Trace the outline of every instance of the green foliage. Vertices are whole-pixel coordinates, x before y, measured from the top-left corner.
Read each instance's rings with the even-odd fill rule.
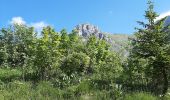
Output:
[[[131,42],[131,49],[127,61],[123,58],[121,51],[116,53],[111,47],[112,45],[108,41],[96,38],[96,36],[91,36],[87,38],[82,38],[76,29],[69,33],[64,29],[57,33],[51,26],[44,27],[39,37],[33,27],[29,27],[24,25],[13,25],[7,28],[2,28],[0,31],[0,98],[9,100],[10,99],[25,100],[30,99],[37,100],[71,99],[76,100],[101,100],[107,99],[116,100],[134,100],[154,100],[159,98],[148,93],[137,93],[143,91],[151,92],[159,96],[165,96],[160,99],[169,99],[168,88],[170,73],[170,50],[169,32],[167,28],[163,26],[164,19],[154,22],[157,15],[154,11],[152,2],[148,1],[149,6],[145,13],[145,17],[149,23],[140,22],[138,23],[144,27],[136,31],[134,39]],[[131,94],[125,94],[128,92],[135,92],[139,92]],[[116,38],[119,38],[118,34]]]
[[[62,98],[62,94],[61,90],[58,89],[53,87],[53,85],[49,82],[40,82],[36,87],[35,91],[35,95],[36,97],[34,98],[43,100],[50,99],[50,100],[53,99],[57,99]]]
[[[135,39],[132,40],[132,49],[129,56],[128,67],[130,67],[125,70],[127,70],[127,74],[129,74],[129,78],[132,85],[135,81],[139,82],[138,81],[144,80],[146,81],[139,84],[143,85],[146,85],[152,88],[152,89],[149,90],[158,95],[163,94],[163,95],[167,92],[168,88],[168,73],[170,62],[170,58],[169,51],[167,51],[169,47],[169,45],[167,39],[169,33],[168,33],[165,31],[163,31],[164,28],[163,23],[164,19],[161,20],[157,22],[155,22],[157,15],[154,11],[153,8],[153,4],[150,0],[148,3],[148,8],[146,12],[145,13],[145,18],[147,19],[148,23],[146,24],[143,22],[137,22],[144,27],[142,28],[144,29],[139,29],[137,28],[138,31],[135,34]]]
[[[69,54],[66,58],[63,59],[61,66],[61,70],[65,73],[70,76],[70,75],[74,74],[83,75],[83,73],[85,73],[89,64],[89,58],[86,54],[82,53],[71,53],[73,54]]]
[[[8,82],[13,80],[17,80],[21,78],[22,77],[22,73],[21,70],[15,69],[0,69],[0,80],[6,82]]]
[[[162,98],[165,100],[169,100],[170,98],[170,94],[168,90],[167,94]]]
[[[50,27],[45,27],[47,28],[44,28],[42,32],[43,34],[42,38],[37,39],[36,45],[35,56],[33,60],[34,64],[33,62],[33,68],[35,72],[34,73],[38,76],[36,77],[40,77],[40,80],[48,80],[56,71],[59,66],[59,61],[60,61],[59,57],[61,57],[61,55],[58,49],[59,43],[60,43],[59,39],[60,39],[58,34]]]
[[[31,91],[31,87],[30,83],[21,82],[18,81],[12,82],[8,84],[2,86],[1,84],[1,95],[4,99],[5,100],[10,99],[14,99],[23,100],[24,99],[25,100],[30,98],[33,93],[33,91]]]
[[[122,99],[125,100],[158,100],[158,97],[152,95],[148,93],[133,93],[131,94],[124,95],[126,96]]]

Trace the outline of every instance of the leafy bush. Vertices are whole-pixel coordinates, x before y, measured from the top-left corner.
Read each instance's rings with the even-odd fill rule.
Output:
[[[22,72],[20,70],[16,69],[0,69],[0,80],[3,81],[7,81],[16,80],[20,78],[21,78],[22,74]]]
[[[74,52],[75,53],[70,54],[64,59],[62,63],[61,68],[63,72],[70,76],[71,75],[75,73],[79,74],[80,75],[84,72],[85,72],[89,64],[89,58],[86,54],[82,53],[78,53]]]

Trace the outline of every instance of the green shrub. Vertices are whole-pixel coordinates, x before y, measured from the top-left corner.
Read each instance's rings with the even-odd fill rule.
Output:
[[[0,80],[7,82],[14,80],[16,80],[20,78],[21,78],[22,74],[22,72],[20,70],[16,69],[0,69]]]

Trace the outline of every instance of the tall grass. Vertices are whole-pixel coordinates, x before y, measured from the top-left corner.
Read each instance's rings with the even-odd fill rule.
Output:
[[[125,94],[124,96],[119,94],[120,95],[115,95],[115,91],[113,90],[114,91],[101,90],[103,91],[97,90],[93,90],[88,84],[82,83],[81,85],[68,87],[69,88],[60,89],[55,87],[49,82],[43,82],[45,81],[36,84],[30,83],[32,82],[12,81],[14,82],[5,83],[1,82],[0,85],[0,100],[159,100],[161,99],[166,100],[170,100],[170,95],[168,94],[163,98],[157,97],[149,93],[135,93]]]
[[[152,95],[148,93],[144,93],[140,92],[142,93],[137,93],[129,94],[125,95],[124,100],[158,100],[158,98],[157,97]]]

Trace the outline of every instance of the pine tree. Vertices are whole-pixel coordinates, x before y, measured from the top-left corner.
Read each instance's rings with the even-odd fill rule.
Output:
[[[166,41],[168,36],[168,33],[164,31],[163,32],[164,25],[163,27],[164,19],[157,21],[155,21],[156,17],[158,16],[156,12],[154,12],[154,7],[153,3],[149,0],[148,3],[148,8],[146,12],[145,10],[145,17],[149,23],[139,22],[138,23],[144,27],[142,28],[137,28],[137,32],[135,34],[135,38],[132,42],[133,47],[130,53],[129,64],[129,69],[132,77],[134,74],[138,76],[135,78],[144,77],[145,77],[147,81],[147,84],[151,84],[153,87],[152,93],[153,92],[158,95],[163,95],[167,92],[168,88],[168,72],[170,60],[170,56],[168,53],[168,41]]]

